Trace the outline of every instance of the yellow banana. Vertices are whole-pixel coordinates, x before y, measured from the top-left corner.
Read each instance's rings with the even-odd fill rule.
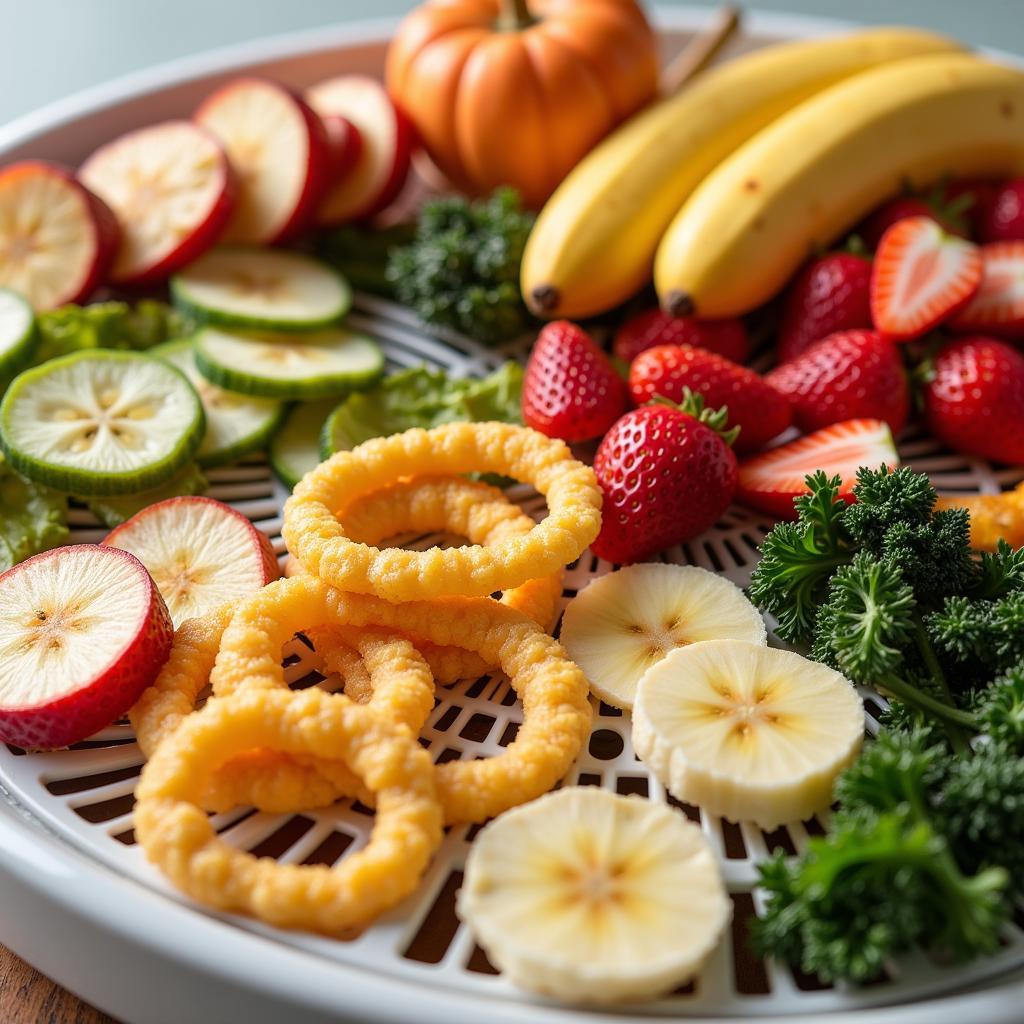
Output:
[[[883,28],[828,39],[779,44],[736,59],[702,74],[683,91],[637,115],[597,146],[567,177],[542,210],[524,253],[521,284],[525,299],[535,313],[549,317],[591,315],[614,307],[649,282],[658,240],[689,193],[721,160],[767,124],[820,90],[872,66],[920,54],[956,51],[957,42],[915,29]]]
[[[813,249],[831,242],[907,181],[924,185],[946,175],[999,177],[1024,170],[1024,73],[964,54],[940,54],[913,58],[865,71],[816,95],[771,124],[719,165],[686,201],[658,247],[654,279],[664,309],[679,315],[689,312],[706,317],[725,317],[744,313],[773,297]]]

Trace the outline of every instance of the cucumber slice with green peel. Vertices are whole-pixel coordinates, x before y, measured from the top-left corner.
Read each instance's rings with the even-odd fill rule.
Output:
[[[203,468],[222,466],[265,448],[270,438],[280,425],[285,411],[283,403],[273,399],[246,396],[221,388],[207,380],[199,371],[195,360],[193,344],[189,338],[164,343],[151,350],[150,354],[168,362],[183,373],[198,393],[203,406],[206,427],[204,436],[196,455],[196,462]]]
[[[275,473],[287,487],[294,488],[301,478],[321,462],[320,449],[320,439],[324,424],[337,403],[335,399],[328,399],[293,406],[288,412],[281,428],[271,441],[269,448],[269,460]]]
[[[38,339],[34,313],[30,304],[18,292],[0,287],[0,390],[29,363]]]
[[[279,335],[239,334],[212,327],[200,329],[194,339],[196,365],[207,380],[229,390],[249,395],[295,400],[310,400],[343,395],[375,381],[384,370],[384,357],[378,345],[368,337],[340,328],[334,328],[296,338]]]
[[[352,295],[348,282],[328,265],[312,257],[291,251],[239,246],[223,246],[209,252],[172,277],[169,285],[174,302],[202,322],[230,327],[294,332],[319,330],[337,323],[349,311]]]
[[[97,350],[71,354],[22,372],[14,381],[0,404],[0,444],[12,467],[31,479],[61,491],[86,496],[134,493],[158,486],[193,458],[204,434],[204,415],[198,394],[179,370],[165,362],[142,354]]]

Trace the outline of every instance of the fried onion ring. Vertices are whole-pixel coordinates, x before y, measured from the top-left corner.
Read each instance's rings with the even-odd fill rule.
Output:
[[[448,598],[397,605],[371,597],[344,593],[307,574],[274,582],[240,604],[225,633],[211,678],[217,696],[242,691],[276,690],[284,686],[280,655],[283,644],[298,630],[323,625],[375,625],[398,630],[432,643],[475,650],[487,663],[498,665],[508,676],[523,704],[524,718],[515,740],[500,755],[480,760],[447,762],[436,769],[439,795],[447,823],[479,822],[546,792],[565,775],[589,734],[591,715],[586,678],[555,640],[527,617],[490,599]]]
[[[345,591],[378,596],[396,602],[450,595],[482,596],[520,586],[529,580],[549,576],[576,559],[599,532],[601,498],[592,469],[573,459],[566,445],[529,429],[501,423],[451,423],[429,430],[413,429],[397,435],[370,440],[350,451],[338,452],[305,476],[285,504],[283,534],[288,548],[310,573]],[[532,485],[547,498],[548,515],[524,536],[506,537],[488,548],[480,545],[420,552],[378,548],[354,541],[335,514],[356,500],[415,474],[460,474],[474,471],[496,472]]]
[[[246,912],[272,925],[337,934],[366,924],[413,891],[442,837],[441,814],[430,757],[409,732],[370,708],[313,688],[301,692],[249,689],[227,699],[212,699],[202,711],[188,717],[160,746],[141,774],[134,813],[135,832],[148,858],[188,895],[220,910]],[[234,848],[218,838],[206,814],[198,805],[207,782],[219,765],[253,748],[270,748],[292,756],[341,757],[375,795],[377,816],[368,845],[332,867],[284,865]]]

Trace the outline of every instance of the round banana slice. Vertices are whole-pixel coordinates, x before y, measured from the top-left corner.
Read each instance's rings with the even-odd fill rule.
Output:
[[[471,849],[457,903],[458,916],[469,925],[491,962],[521,987],[572,1002],[600,1003],[657,997],[695,975],[718,942],[732,912],[716,859],[700,829],[667,806],[590,787],[572,787],[555,792],[505,813],[481,831]]]
[[[628,710],[633,706],[637,686],[645,671],[676,648],[711,639],[735,639],[763,645],[767,642],[766,627],[759,612],[738,587],[727,579],[697,567],[657,563],[634,564],[594,580],[569,602],[562,620],[560,641],[587,677],[593,693],[608,704]]]
[[[864,711],[856,690],[840,673],[794,653],[739,641],[715,640],[677,649],[644,674],[633,709],[633,744],[637,754],[676,798],[735,821],[750,820],[765,829],[806,818],[830,805],[834,780],[857,755],[864,736]]]

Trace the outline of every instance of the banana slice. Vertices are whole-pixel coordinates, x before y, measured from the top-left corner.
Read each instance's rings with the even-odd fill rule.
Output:
[[[715,640],[677,649],[644,674],[633,709],[633,745],[638,755],[675,797],[735,821],[750,820],[765,829],[807,818],[830,804],[834,779],[857,756],[864,735],[864,711],[854,687],[838,672],[794,653],[738,641]]]
[[[569,1001],[596,1003],[656,997],[685,982],[699,970],[730,920],[731,908],[716,860],[700,829],[665,805],[589,787],[562,789],[504,814],[481,831],[471,849],[457,903],[458,916],[467,923],[492,962],[521,987]]]
[[[764,620],[738,587],[725,578],[697,567],[643,562],[597,578],[569,602],[563,617],[559,640],[590,681],[591,691],[607,703],[628,710],[633,706],[637,686],[645,671],[674,649],[705,640],[732,639],[763,645],[767,642]]]

